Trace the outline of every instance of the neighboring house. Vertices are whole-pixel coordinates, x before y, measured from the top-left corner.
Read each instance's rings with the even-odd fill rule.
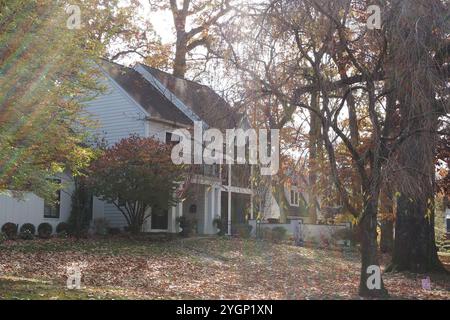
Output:
[[[309,202],[307,193],[303,190],[299,184],[286,184],[284,185],[282,197],[283,196],[281,203],[277,202],[275,195],[271,193],[266,199],[266,205],[264,211],[264,218],[267,219],[271,218],[278,219],[281,217],[282,212],[286,218],[301,218],[304,223],[316,223],[316,221],[311,221],[308,212],[307,206]],[[319,210],[317,210],[317,214],[319,214]]]
[[[138,63],[132,68],[122,66],[102,59],[99,65],[103,74],[101,81],[107,90],[86,104],[86,113],[98,124],[93,134],[103,138],[110,145],[133,134],[145,137],[153,137],[169,143],[172,138],[172,132],[178,128],[192,128],[194,121],[202,121],[205,127],[212,127],[224,130],[230,128],[249,128],[245,117],[234,112],[228,104],[210,88],[188,80],[177,78],[169,74]],[[186,198],[176,206],[163,211],[153,213],[146,223],[143,232],[178,232],[177,216],[190,215],[197,219],[197,232],[201,234],[213,234],[217,232],[213,225],[213,218],[221,217],[228,222],[228,233],[232,233],[234,224],[246,223],[246,216],[252,216],[252,191],[249,186],[249,166],[241,165],[198,165],[196,173],[192,179]],[[25,195],[25,201],[19,201],[7,195],[0,196],[0,226],[7,222],[21,224],[29,222],[37,225],[42,222],[50,222],[53,226],[69,217],[71,187],[69,176],[67,188],[61,191],[60,203],[50,209],[43,200],[32,194]],[[105,218],[111,227],[121,228],[126,226],[125,218],[113,204],[92,198],[92,219]],[[238,174],[233,173],[237,169]]]

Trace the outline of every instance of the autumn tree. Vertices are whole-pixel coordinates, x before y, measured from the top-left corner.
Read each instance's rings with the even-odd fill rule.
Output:
[[[232,64],[254,83],[252,88],[271,103],[263,107],[270,127],[284,128],[300,110],[305,110],[314,115],[318,127],[311,137],[318,141],[313,145],[322,145],[328,161],[328,174],[346,209],[359,219],[358,224],[361,231],[361,262],[360,295],[375,297],[385,296],[386,292],[382,280],[379,288],[368,288],[368,266],[379,266],[376,228],[377,227],[378,202],[381,186],[383,165],[390,151],[399,141],[389,146],[383,144],[385,137],[390,137],[389,117],[392,111],[381,112],[380,98],[384,96],[380,89],[380,64],[385,54],[385,42],[374,33],[366,33],[364,13],[354,14],[349,1],[304,1],[300,2],[278,1],[268,1],[266,6],[255,15],[248,30],[240,24],[241,30],[247,31],[247,46],[237,45],[229,38],[224,41]],[[362,200],[362,212],[352,203],[348,188],[341,178],[336,149],[338,145],[344,147],[350,156],[355,173],[361,186],[359,193]],[[355,111],[354,116],[362,118],[353,121],[352,125],[357,125],[367,118],[368,134],[364,137],[367,144],[364,149],[359,146],[361,139],[354,130],[347,130],[341,121],[348,109],[356,106],[348,102],[350,94],[357,96],[361,107],[368,111],[359,114]],[[333,57],[346,61],[345,66],[333,64]],[[349,24],[365,27],[348,28]]]
[[[88,185],[96,196],[103,200],[113,203],[118,210],[123,214],[129,226],[131,232],[136,233],[141,231],[142,226],[153,210],[167,209],[176,204],[177,200],[176,192],[183,178],[183,167],[172,164],[171,155],[171,146],[154,139],[133,136],[123,139],[111,147],[106,149],[102,155],[90,165],[88,179]]]
[[[133,0],[125,2],[120,0],[112,0],[108,1],[100,0],[77,0],[70,3],[73,5],[78,5],[80,9],[84,31],[89,39],[96,41],[104,46],[105,51],[104,55],[113,61],[127,59],[143,59],[145,63],[153,67],[165,69],[169,67],[170,49],[170,45],[163,44],[160,37],[156,34],[150,20],[142,14],[144,10],[143,4],[137,0]]]
[[[175,53],[172,65],[173,75],[184,78],[188,67],[188,57],[196,48],[203,48],[207,50],[213,40],[214,36],[212,30],[215,24],[232,9],[232,0],[148,0],[153,10],[170,10],[173,20],[175,30],[176,40],[174,46]]]
[[[70,16],[65,10],[67,1],[0,1],[0,192],[13,189],[16,195],[20,195],[22,191],[31,191],[45,198],[51,198],[57,188],[62,186],[47,178],[67,170],[75,174],[90,161],[91,153],[82,143],[85,138],[85,133],[76,129],[88,124],[82,115],[82,103],[101,89],[94,80],[97,71],[88,61],[102,54],[102,47],[98,42],[86,35],[83,29],[68,29],[67,22]]]

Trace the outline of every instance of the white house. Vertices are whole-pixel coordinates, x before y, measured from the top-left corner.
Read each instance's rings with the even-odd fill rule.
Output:
[[[279,219],[282,215],[287,218],[300,219],[305,223],[317,223],[313,221],[309,215],[309,211],[308,206],[310,205],[310,201],[306,187],[308,186],[305,181],[297,174],[288,171],[288,179],[284,182],[281,195],[277,196],[273,190],[266,191],[264,196],[265,200],[260,215],[262,219]],[[319,196],[316,200],[317,202],[315,207],[317,217],[321,217],[321,200]],[[271,181],[266,181],[266,184],[273,185]]]
[[[138,63],[131,68],[103,60],[98,64],[103,74],[101,81],[107,90],[86,104],[86,112],[97,124],[94,134],[103,138],[110,145],[133,134],[145,137],[154,137],[163,141],[170,141],[172,133],[176,128],[191,128],[194,121],[202,121],[206,127],[212,127],[220,129],[247,127],[245,117],[234,112],[228,104],[210,88],[188,80],[177,78],[169,74]],[[145,232],[178,232],[177,217],[184,215],[192,215],[196,217],[198,234],[213,234],[217,232],[213,225],[213,219],[218,216],[224,217],[228,223],[228,234],[233,232],[232,225],[246,222],[246,215],[251,217],[253,213],[252,191],[248,182],[250,167],[245,165],[233,166],[228,165],[216,166],[199,165],[198,172],[194,177],[187,198],[175,207],[170,208],[166,211],[153,214],[144,227]],[[37,226],[40,222],[49,222],[55,227],[60,221],[66,221],[70,214],[70,198],[71,190],[70,177],[61,177],[62,182],[67,182],[66,187],[59,193],[60,203],[55,206],[46,205],[43,200],[32,194],[27,194],[24,200],[17,200],[6,194],[0,196],[0,226],[7,222],[12,222],[17,224],[32,223]],[[125,219],[114,205],[92,198],[92,219],[105,218],[111,227],[123,228],[126,224]],[[238,170],[239,174],[233,174],[233,170]]]

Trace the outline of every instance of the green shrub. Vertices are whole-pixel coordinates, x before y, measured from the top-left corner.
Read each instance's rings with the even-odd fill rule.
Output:
[[[227,225],[223,218],[217,217],[213,220],[213,226],[217,228],[218,230],[218,235],[222,236],[223,235],[226,233],[226,225]]]
[[[29,233],[32,235],[35,235],[36,231],[36,229],[34,225],[30,223],[24,223],[20,228],[20,233],[28,232]]]
[[[287,232],[286,228],[285,228],[281,226],[277,226],[273,228],[272,229],[272,241],[275,242],[279,242],[283,241],[286,237]]]
[[[249,238],[251,234],[252,226],[247,224],[240,224],[234,226],[235,232],[239,237],[244,238]]]
[[[18,225],[10,222],[6,222],[2,227],[1,231],[5,234],[8,239],[14,239],[17,237],[18,229]]]
[[[41,223],[38,227],[38,236],[43,239],[49,239],[51,236],[53,231],[53,227],[48,223]]]
[[[63,233],[68,234],[69,230],[69,224],[65,222],[60,222],[56,227],[56,233],[59,234]]]
[[[25,229],[25,230],[20,232],[19,237],[23,240],[32,240],[34,239],[34,235],[29,229]]]

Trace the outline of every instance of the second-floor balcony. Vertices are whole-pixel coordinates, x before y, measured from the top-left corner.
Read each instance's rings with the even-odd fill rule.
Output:
[[[228,178],[229,170],[229,165],[225,164],[219,165],[215,164],[211,165],[201,164],[203,165],[193,165],[192,174],[207,177],[221,179],[222,185],[228,185],[229,182]],[[247,164],[231,164],[231,185],[233,186],[245,188],[250,188],[251,166]]]

